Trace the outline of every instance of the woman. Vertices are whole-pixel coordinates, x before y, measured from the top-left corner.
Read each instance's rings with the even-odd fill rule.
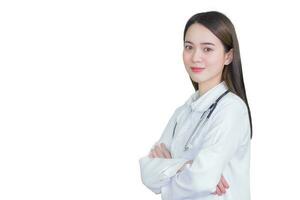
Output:
[[[213,11],[196,14],[189,19],[184,30],[184,44],[183,59],[185,67],[195,90],[185,103],[176,109],[164,130],[159,140],[155,144],[148,155],[139,159],[142,183],[156,194],[161,194],[163,200],[179,200],[188,199],[207,200],[211,199],[250,200],[250,143],[252,136],[252,122],[244,85],[238,42],[234,27],[230,20],[220,12]]]

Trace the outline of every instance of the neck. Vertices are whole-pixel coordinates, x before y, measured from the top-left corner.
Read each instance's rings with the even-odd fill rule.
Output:
[[[216,86],[217,85],[223,81],[221,80],[216,80],[218,81],[211,80],[213,81],[200,82],[198,83],[198,87],[200,95],[203,95],[204,94],[212,88]]]

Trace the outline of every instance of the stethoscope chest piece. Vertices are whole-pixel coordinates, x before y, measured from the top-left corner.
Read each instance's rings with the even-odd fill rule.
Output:
[[[185,151],[189,150],[192,146],[191,144],[186,144],[184,148],[184,152]]]

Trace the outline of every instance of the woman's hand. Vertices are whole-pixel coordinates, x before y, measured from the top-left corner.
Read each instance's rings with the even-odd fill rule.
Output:
[[[223,176],[224,175],[222,175],[220,180],[216,188],[216,191],[213,193],[211,194],[216,194],[220,196],[221,196],[221,195],[226,193],[226,189],[230,188],[229,187],[229,185]]]
[[[151,158],[165,158],[169,159],[172,158],[171,154],[164,143],[160,143],[159,145],[155,145],[155,146],[150,152],[148,156]]]

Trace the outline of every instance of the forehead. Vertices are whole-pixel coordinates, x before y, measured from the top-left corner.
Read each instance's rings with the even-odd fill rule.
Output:
[[[212,43],[217,45],[221,44],[221,41],[208,29],[204,26],[198,23],[193,23],[188,29],[186,33],[185,40],[185,41],[189,41],[195,44],[206,43]]]

